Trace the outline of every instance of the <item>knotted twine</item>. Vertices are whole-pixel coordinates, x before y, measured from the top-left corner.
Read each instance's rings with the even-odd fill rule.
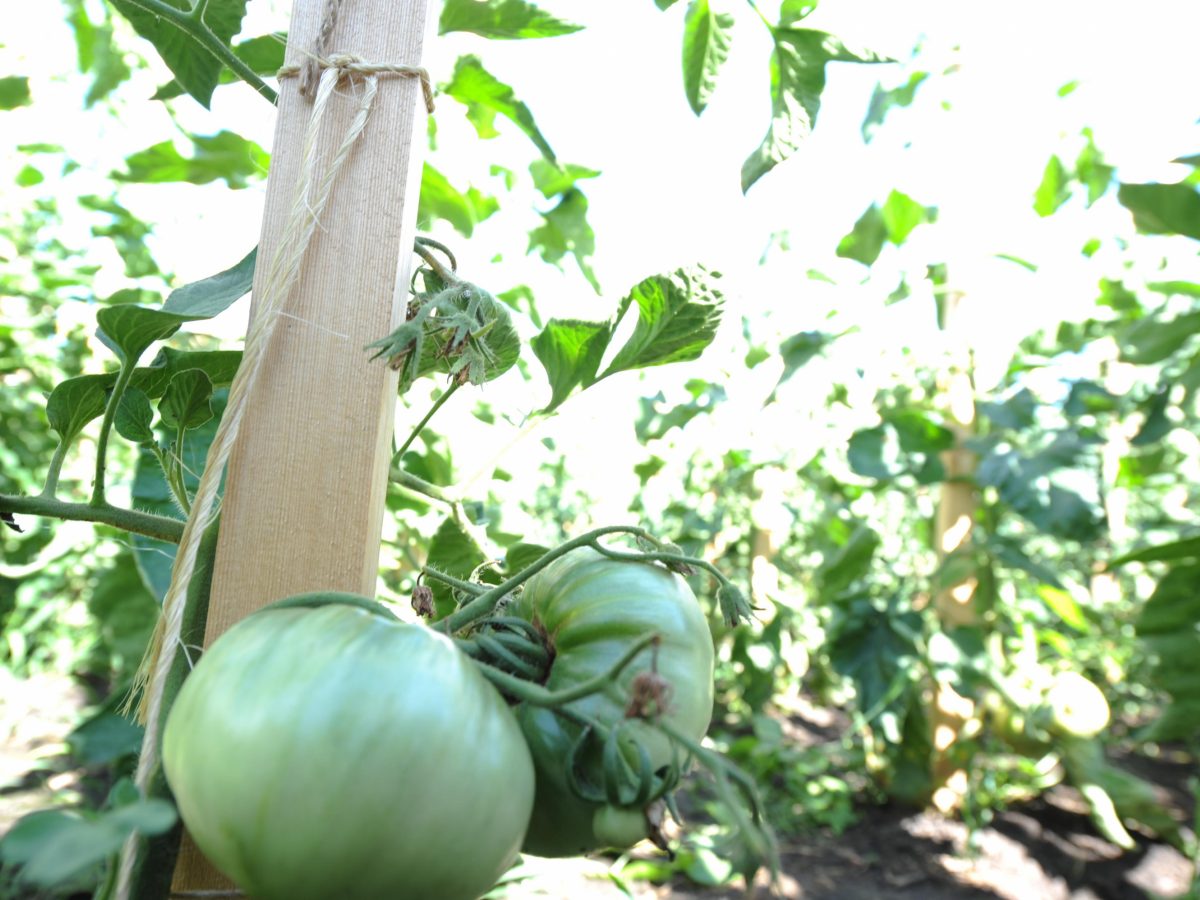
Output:
[[[212,442],[173,565],[171,582],[137,683],[144,688],[138,716],[146,726],[134,783],[144,797],[160,762],[164,689],[177,647],[191,656],[181,637],[188,588],[196,568],[199,547],[204,533],[218,515],[218,487],[244,418],[252,391],[259,377],[275,327],[298,280],[305,255],[332,192],[332,186],[367,123],[381,76],[419,77],[427,110],[433,112],[433,98],[429,78],[424,69],[399,64],[369,63],[349,54],[322,55],[342,0],[328,0],[315,50],[304,66],[286,66],[277,73],[281,79],[303,73],[301,91],[307,97],[315,71],[320,73],[301,152],[300,171],[292,204],[278,246],[256,296],[257,309],[247,331],[242,359],[230,388],[226,409]],[[340,81],[362,81],[357,110],[334,154],[322,172],[317,147],[328,105]],[[139,844],[136,833],[127,840],[122,850],[116,895],[117,900],[129,900]]]

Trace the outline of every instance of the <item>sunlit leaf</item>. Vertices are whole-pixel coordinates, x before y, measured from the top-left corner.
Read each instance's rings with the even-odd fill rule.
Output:
[[[551,319],[532,342],[533,352],[545,368],[551,387],[551,399],[542,412],[550,412],[559,406],[575,388],[587,386],[594,382],[602,359],[615,328],[611,322],[592,322]]]
[[[719,71],[729,54],[731,41],[731,31],[734,20],[731,14],[714,12],[708,0],[690,0],[684,23],[682,61],[685,92],[689,105],[695,114],[699,115],[704,111],[715,88]]]
[[[469,32],[491,39],[527,39],[560,36],[581,30],[583,26],[563,21],[547,13],[525,0],[490,0],[483,2],[476,0],[445,0],[439,21],[439,35],[454,32]]]
[[[481,138],[497,137],[494,118],[498,115],[506,117],[528,136],[545,158],[554,161],[555,155],[537,126],[528,107],[517,99],[511,87],[499,81],[484,68],[478,57],[470,55],[458,58],[450,83],[442,85],[442,92],[467,106],[467,116]]]
[[[286,34],[272,33],[242,41],[232,47],[234,54],[254,72],[261,76],[273,76],[285,64]],[[172,99],[185,93],[184,89],[177,80],[172,80],[158,89],[151,98],[158,100]],[[240,77],[227,67],[223,67],[218,78],[218,84],[231,84],[241,82]]]
[[[46,410],[50,427],[60,435],[62,443],[69,445],[90,421],[103,414],[107,401],[107,394],[115,380],[115,375],[87,375],[65,380],[56,385],[48,398]]]
[[[257,144],[229,131],[222,131],[211,136],[191,135],[195,151],[192,157],[184,157],[169,139],[126,157],[127,172],[113,172],[112,177],[120,181],[148,183],[185,182],[202,185],[222,178],[231,189],[245,188],[252,181],[266,176],[270,156]]]
[[[547,198],[568,192],[579,180],[593,178],[601,175],[599,171],[573,164],[560,165],[544,158],[534,159],[529,168],[536,188]]]
[[[32,101],[28,77],[21,76],[0,77],[0,110],[11,110],[23,106],[30,105]]]
[[[836,249],[836,254],[840,257],[852,259],[870,267],[877,259],[887,238],[887,228],[880,210],[876,205],[872,204],[855,223],[851,232],[842,238]]]
[[[499,209],[499,203],[495,197],[485,195],[471,186],[464,193],[455,188],[441,172],[426,163],[423,168],[418,215],[420,228],[429,229],[436,218],[446,221],[465,237],[471,237],[476,225],[489,217]]]
[[[930,73],[919,71],[911,74],[907,82],[896,88],[884,89],[882,84],[877,85],[870,101],[861,129],[863,140],[869,143],[892,109],[910,106],[915,98],[918,87],[928,78]]]
[[[1033,207],[1039,216],[1045,217],[1054,213],[1070,198],[1069,173],[1057,156],[1051,156],[1044,169],[1042,179],[1035,193]]]
[[[770,63],[772,106],[772,120],[766,136],[759,147],[745,162],[742,169],[741,184],[744,192],[769,171],[789,157],[810,134],[815,123],[826,81],[825,65],[830,62],[847,62],[870,63],[891,61],[871,51],[849,48],[841,40],[827,33],[808,29],[777,28],[773,30],[774,48]]]
[[[454,519],[446,518],[433,536],[425,563],[427,567],[459,579],[466,579],[477,566],[488,559],[473,537]],[[423,580],[434,592],[435,618],[440,619],[453,612],[457,605],[452,590],[434,579]]]
[[[590,263],[595,247],[595,239],[593,230],[587,219],[588,204],[586,196],[576,188],[571,188],[561,198],[558,204],[550,210],[541,214],[544,220],[543,224],[529,233],[529,251],[536,250],[547,263],[558,265],[568,253],[574,257],[582,273],[595,290],[599,293],[599,285]]]

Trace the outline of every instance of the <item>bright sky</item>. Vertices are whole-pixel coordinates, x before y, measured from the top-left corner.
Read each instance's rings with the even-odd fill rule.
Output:
[[[858,131],[877,78],[893,86],[907,79],[907,67],[833,64],[816,134],[795,157],[741,196],[738,172],[768,125],[767,33],[744,3],[729,4],[738,17],[731,56],[709,110],[698,120],[686,106],[679,71],[679,45],[685,1],[662,13],[648,0],[584,4],[573,0],[541,0],[540,6],[589,27],[577,35],[535,42],[488,42],[469,34],[434,38],[425,61],[436,81],[448,78],[457,55],[473,51],[528,104],[560,159],[603,171],[585,186],[597,239],[595,265],[605,296],[597,298],[568,263],[565,275],[525,254],[527,228],[502,215],[482,226],[469,246],[445,230],[472,278],[498,291],[522,282],[533,286],[544,315],[606,317],[629,286],[646,275],[699,261],[726,273],[729,302],[724,340],[704,363],[655,371],[644,388],[627,376],[589,392],[614,403],[570,404],[552,430],[583,463],[612,468],[612,444],[596,448],[596,428],[634,416],[636,397],[662,388],[675,400],[685,379],[728,366],[729,412],[689,431],[678,452],[731,428],[754,432],[766,447],[795,445],[799,417],[751,417],[779,373],[777,361],[739,371],[741,316],[769,343],[802,329],[861,327],[862,332],[838,343],[850,365],[876,366],[882,379],[904,345],[926,351],[939,340],[924,303],[879,307],[903,271],[918,272],[929,262],[945,262],[976,313],[983,368],[994,370],[1007,359],[1013,343],[1036,326],[1091,306],[1100,276],[1122,277],[1116,247],[1107,246],[1089,261],[1078,252],[1086,239],[1127,228],[1128,214],[1109,196],[1086,213],[1078,199],[1045,221],[1032,212],[1032,196],[1051,153],[1073,162],[1084,125],[1123,180],[1179,180],[1188,170],[1168,160],[1200,151],[1200,88],[1193,42],[1200,31],[1200,3],[1152,0],[1136,4],[1020,0],[1000,6],[956,0],[825,0],[807,24],[904,61],[920,41],[924,66],[959,70],[923,86],[912,109],[895,111],[872,145],[863,145]],[[6,24],[0,74],[31,74],[36,104],[4,115],[6,143],[62,142],[84,168],[62,190],[74,194],[97,188],[124,156],[178,132],[159,105],[138,100],[166,79],[160,64],[138,75],[119,119],[79,110],[84,81],[73,74],[74,44],[57,3],[29,4]],[[130,186],[127,203],[155,227],[154,250],[183,284],[233,263],[257,240],[264,185],[237,192],[218,186]],[[938,224],[919,228],[903,248],[886,248],[866,285],[863,266],[832,254],[838,240],[872,201],[882,201],[894,187],[940,210]],[[477,141],[453,100],[439,105],[439,165],[457,183],[498,191],[487,170],[497,162],[524,175],[535,150],[514,128],[492,143]],[[274,117],[249,88],[221,87],[210,113],[185,98],[175,104],[183,127],[205,135],[228,127],[269,147]],[[252,0],[244,37],[285,26],[287,2]],[[539,405],[518,378],[513,400],[494,384],[485,396],[516,416]],[[802,417],[825,395],[796,378],[784,406]],[[1198,279],[1194,246],[1181,239],[1171,252],[1173,277]],[[31,195],[11,186],[1,169],[0,203],[17,204]],[[123,286],[119,266],[109,265],[99,293]],[[994,256],[1009,253],[1039,265],[1036,275]],[[776,232],[787,232],[790,251],[774,250],[759,264]],[[1167,243],[1157,238],[1142,266],[1156,267]],[[829,274],[836,286],[806,278],[809,268]],[[236,333],[245,311],[234,310],[224,327]],[[1056,92],[1070,80],[1080,86],[1064,99]],[[510,203],[519,210],[529,197],[519,193]],[[837,376],[817,362],[813,375]]]

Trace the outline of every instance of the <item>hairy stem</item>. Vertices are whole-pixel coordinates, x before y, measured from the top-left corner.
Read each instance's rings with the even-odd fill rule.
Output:
[[[53,500],[55,496],[62,469],[69,446],[67,441],[61,440],[55,450],[49,465],[43,489],[40,496],[43,498]]]
[[[113,506],[106,503],[94,504],[67,503],[47,496],[26,497],[0,494],[0,512],[49,517],[68,520],[86,521],[114,526],[123,530],[178,544],[181,537],[184,523],[178,519]]]
[[[389,480],[409,490],[423,495],[439,502],[447,504],[453,507],[459,505],[460,501],[444,489],[427,481],[409,473],[397,466],[392,468],[389,474]]]
[[[137,359],[130,358],[123,362],[107,402],[98,438],[96,466],[91,504],[97,506],[105,505],[106,462],[108,443],[118,405],[136,369]]]
[[[489,592],[489,588],[474,582],[463,580],[429,567],[425,567],[422,572],[432,580],[448,586],[456,590],[463,591],[477,597]]]

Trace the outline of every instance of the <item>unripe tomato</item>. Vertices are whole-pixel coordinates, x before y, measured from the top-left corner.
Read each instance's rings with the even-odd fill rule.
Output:
[[[315,608],[269,609],[245,619],[214,643],[187,679],[170,714],[162,743],[164,768],[186,826],[203,852],[255,900],[469,900],[486,892],[515,859],[524,836],[533,800],[534,769],[519,728],[501,696],[447,638],[420,626],[399,623],[351,606],[336,604]]]
[[[568,688],[608,671],[634,641],[656,632],[661,638],[656,657],[657,673],[670,688],[664,720],[693,739],[703,738],[711,719],[713,703],[713,644],[705,613],[683,579],[657,565],[612,560],[591,549],[582,548],[565,555],[531,578],[508,612],[533,622],[544,634],[553,659],[546,685],[551,691]],[[517,714],[537,770],[535,806],[523,850],[541,856],[571,856],[606,846],[626,846],[645,836],[645,830],[627,827],[642,814],[638,808],[618,807],[625,815],[596,814],[609,804],[587,801],[573,793],[566,774],[572,748],[582,728],[549,709],[523,705]],[[653,651],[647,648],[610,688],[567,705],[609,727],[624,721],[634,679],[650,670]],[[684,758],[661,732],[636,719],[625,727],[647,749],[654,770]],[[601,783],[600,761],[595,754],[584,762],[590,782]],[[608,828],[619,819],[625,827]]]

